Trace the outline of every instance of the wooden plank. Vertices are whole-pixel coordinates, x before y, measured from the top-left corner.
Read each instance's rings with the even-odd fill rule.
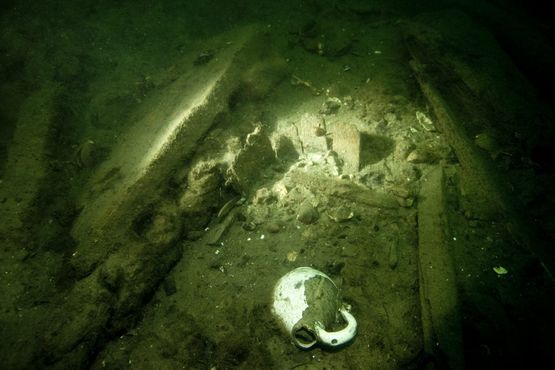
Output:
[[[219,52],[218,58],[199,68],[185,62],[178,67],[182,72],[179,78],[146,101],[135,116],[139,118],[130,127],[113,149],[109,157],[97,170],[86,187],[86,191],[79,201],[82,211],[72,228],[72,235],[79,243],[71,263],[78,276],[86,276],[112,252],[129,239],[130,220],[151,204],[158,202],[165,183],[172,172],[195,150],[197,143],[211,127],[217,114],[228,109],[228,99],[240,83],[245,68],[253,64],[263,38],[257,27],[247,27],[221,35],[206,43],[227,46]]]
[[[555,284],[555,258],[552,252],[552,248],[539,238],[535,227],[521,212],[509,188],[509,184],[485,153],[480,150],[471,139],[465,124],[469,120],[479,121],[487,118],[479,116],[481,104],[477,98],[471,92],[464,88],[464,83],[457,82],[456,76],[452,76],[449,84],[445,85],[445,79],[437,80],[438,75],[448,76],[448,72],[438,64],[431,66],[426,64],[430,56],[426,54],[424,45],[413,39],[408,41],[408,48],[413,58],[411,65],[423,93],[433,109],[440,130],[457,156],[464,174],[461,178],[464,196],[473,198],[469,204],[474,212],[487,218],[501,218],[507,221],[508,230],[519,243],[526,246],[531,253],[538,259],[549,277]],[[445,89],[453,85],[460,88],[457,92],[459,99],[452,103],[447,101]],[[470,107],[476,107],[478,113],[474,112]],[[457,107],[458,103],[462,105]]]
[[[322,176],[321,173],[308,171],[302,168],[291,170],[288,175],[291,182],[297,185],[301,185],[315,192],[327,194],[351,201],[363,204],[372,207],[388,209],[396,209],[400,207],[399,203],[396,197],[388,193],[379,192],[349,180],[345,180]]]
[[[445,205],[443,171],[439,166],[432,169],[422,181],[418,209],[419,265],[421,308],[425,351],[439,361],[438,368],[463,369],[464,365],[461,322],[454,268],[448,249],[448,226],[445,217]],[[448,362],[441,365],[441,361]]]
[[[47,85],[28,97],[21,107],[13,138],[7,150],[7,159],[3,177],[0,183],[0,200],[2,200],[2,210],[0,218],[0,233],[7,235],[19,231],[22,227],[22,217],[29,209],[31,203],[37,195],[41,184],[46,174],[48,165],[45,155],[46,144],[56,111],[55,107],[56,99],[60,92],[60,87],[56,85]]]

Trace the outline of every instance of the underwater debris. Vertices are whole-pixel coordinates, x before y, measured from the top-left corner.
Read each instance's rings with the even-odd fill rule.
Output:
[[[303,80],[297,76],[293,75],[292,75],[290,83],[294,86],[303,86],[309,88],[312,94],[318,96],[323,92],[323,89],[319,89],[317,88],[311,83],[309,81]]]
[[[198,66],[204,65],[211,61],[214,57],[214,52],[211,50],[207,50],[198,55],[193,62],[193,65]]]
[[[92,140],[87,140],[77,147],[77,163],[80,168],[90,168],[94,166],[98,162],[100,155],[100,151],[98,145]]]
[[[339,223],[345,222],[350,220],[354,217],[354,213],[350,208],[343,205],[339,206],[339,207],[331,209],[328,213],[328,217],[332,220]]]
[[[408,154],[406,161],[410,163],[417,164],[429,164],[436,163],[439,158],[430,150],[426,148],[417,148]]]
[[[436,131],[435,127],[433,123],[429,117],[424,113],[419,111],[416,111],[415,115],[418,122],[423,129],[428,132],[432,132]]]
[[[332,134],[333,144],[333,149],[337,154],[343,163],[342,169],[343,173],[355,173],[359,171],[361,163],[361,135],[357,128],[352,124],[344,122],[337,122],[330,130]]]
[[[318,211],[316,209],[310,202],[304,202],[300,207],[297,216],[297,220],[303,223],[304,224],[311,224],[317,221],[319,217]]]
[[[296,251],[289,251],[287,254],[287,260],[290,262],[295,262],[298,256],[298,252]]]
[[[221,222],[230,212],[237,204],[241,198],[241,196],[237,195],[224,204],[220,210],[217,215],[218,220]]]
[[[324,119],[320,116],[315,114],[305,113],[301,118],[298,127],[298,131],[299,137],[302,143],[302,147],[304,154],[313,153],[325,153],[328,149],[326,137],[325,137],[327,133]]]
[[[352,340],[357,331],[357,323],[355,319],[349,312],[351,306],[341,303],[339,290],[333,281],[326,274],[309,267],[299,267],[283,276],[277,283],[274,289],[272,313],[283,326],[283,328],[297,346],[304,349],[308,349],[318,343],[328,347],[339,347]],[[335,331],[330,330],[336,327],[339,322],[339,315],[347,325],[343,328]]]
[[[340,99],[336,97],[329,97],[323,104],[321,110],[320,108],[320,113],[325,115],[329,115],[337,113],[337,112],[342,105],[342,103]]]

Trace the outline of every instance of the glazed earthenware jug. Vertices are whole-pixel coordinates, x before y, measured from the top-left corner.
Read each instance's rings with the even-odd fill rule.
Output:
[[[300,267],[291,271],[279,279],[274,289],[272,312],[283,326],[286,331],[292,338],[294,343],[301,348],[307,349],[319,343],[325,346],[334,347],[343,345],[351,340],[356,334],[357,324],[355,319],[340,301],[339,291],[336,285],[326,274],[309,267]],[[340,316],[344,322],[343,328],[335,331],[328,331],[333,327],[340,325],[341,321]]]

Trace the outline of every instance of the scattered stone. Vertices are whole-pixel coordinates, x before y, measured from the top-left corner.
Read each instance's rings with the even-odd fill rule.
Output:
[[[247,231],[255,231],[257,224],[251,221],[247,221],[242,224],[242,228]]]
[[[438,161],[438,157],[432,151],[424,149],[425,148],[418,148],[414,150],[407,156],[407,161],[414,164],[430,164],[435,163]]]
[[[339,223],[341,222],[345,222],[352,219],[354,216],[354,212],[349,208],[343,205],[336,208],[331,209],[328,213],[328,217],[334,221]]]
[[[385,176],[383,173],[379,172],[370,172],[366,174],[361,178],[361,182],[370,188],[378,188],[383,186],[385,181]]]
[[[277,182],[273,185],[272,189],[273,195],[274,193],[279,200],[280,200],[286,197],[289,191],[288,190],[286,186],[283,182]]]
[[[298,256],[298,252],[294,251],[289,251],[287,254],[287,260],[290,262],[295,262]]]
[[[272,192],[272,191],[267,188],[264,187],[257,190],[256,190],[255,194],[253,198],[253,203],[256,204],[269,204],[275,201],[276,199],[275,195]]]
[[[343,105],[350,110],[353,110],[355,106],[355,102],[352,96],[348,95],[350,96],[345,96],[343,99]]]
[[[298,128],[299,132],[299,136],[302,143],[302,149],[305,154],[319,152],[325,152],[328,150],[326,136],[326,127],[324,119],[320,116],[313,114],[305,113],[302,117]]]
[[[360,167],[361,141],[360,133],[354,125],[347,123],[336,123],[333,127],[332,135],[333,141],[333,150],[336,152],[343,163],[342,169],[344,173],[355,173],[359,171]]]
[[[430,118],[426,116],[423,112],[417,111],[416,114],[416,118],[421,127],[426,131],[430,132],[434,132],[436,130],[434,125]]]
[[[391,112],[384,114],[384,120],[388,125],[392,125],[397,123],[398,122],[398,118],[396,114]]]
[[[407,158],[410,153],[416,148],[416,146],[412,141],[407,139],[408,140],[401,140],[396,143],[395,148],[395,152],[394,154],[395,158],[403,159]]]
[[[236,156],[230,168],[229,173],[233,185],[237,187],[239,192],[247,192],[251,191],[254,184],[260,177],[260,172],[264,169],[270,167],[275,161],[275,154],[268,136],[263,132],[261,126],[257,126],[254,131],[247,136],[246,143]]]
[[[342,104],[341,100],[339,98],[335,97],[331,97],[326,100],[323,104],[321,110],[320,108],[320,113],[325,115],[329,115],[337,113]]]
[[[319,216],[318,212],[314,206],[309,202],[304,202],[300,207],[297,216],[297,220],[305,224],[312,224],[318,220]]]

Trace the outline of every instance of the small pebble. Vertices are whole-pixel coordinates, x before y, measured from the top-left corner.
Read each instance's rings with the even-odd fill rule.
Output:
[[[297,215],[297,220],[305,224],[311,224],[317,221],[319,217],[319,215],[316,209],[310,203],[306,202],[301,205]]]
[[[276,222],[269,222],[266,227],[266,230],[271,233],[277,233],[281,230],[281,226]]]

